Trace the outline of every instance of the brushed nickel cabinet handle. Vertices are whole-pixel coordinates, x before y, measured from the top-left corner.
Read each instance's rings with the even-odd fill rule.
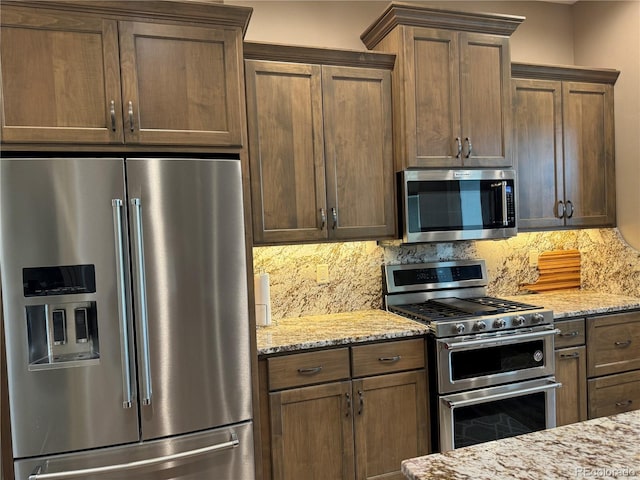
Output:
[[[130,127],[130,131],[134,133],[134,116],[133,105],[132,101],[128,101],[128,111]]]
[[[570,332],[564,332],[559,334],[560,337],[574,337],[579,335],[579,332],[577,331],[574,331]]]
[[[456,158],[460,158],[461,157],[462,149],[462,142],[460,137],[456,137],[455,142],[456,140],[457,147],[457,151]]]
[[[629,406],[634,402],[631,400],[625,400],[627,401],[618,402],[615,404],[617,408],[618,407],[625,407]]]
[[[629,339],[625,341],[618,341],[614,342],[614,344],[616,347],[620,347],[622,348],[627,347],[631,345],[632,341],[633,340]]]
[[[323,366],[316,366],[318,367],[304,368],[299,368],[297,372],[303,375],[312,375],[318,373],[322,370]]]
[[[110,109],[111,129],[114,133],[116,130],[116,118],[115,105],[115,101],[111,99],[109,109]]]
[[[345,394],[346,398],[346,417],[349,417],[351,410],[352,404],[351,397],[352,396],[348,393]]]
[[[569,219],[573,217],[574,212],[574,208],[572,202],[569,200],[566,201],[566,202],[568,213],[566,217],[567,218]]]
[[[359,402],[359,407],[358,414],[361,415],[362,415],[364,408],[364,398],[363,393],[360,389],[358,392]]]
[[[470,158],[473,152],[473,148],[470,137],[466,137],[465,139],[465,143],[466,143],[468,147],[467,152],[465,156],[465,158]]]
[[[325,209],[322,207],[320,210],[321,224],[320,229],[323,230],[326,224],[326,220],[327,220]]]
[[[379,361],[383,363],[393,363],[399,361],[402,357],[399,355],[395,355],[397,356],[387,357],[382,357],[378,358]]]
[[[563,201],[559,200],[561,201],[558,201],[557,206],[556,217],[558,218],[562,218],[565,216],[566,210],[565,206]]]
[[[576,358],[580,357],[580,353],[579,352],[575,352],[571,354],[561,354],[560,357],[561,359],[565,359]]]
[[[336,229],[338,224],[338,220],[337,209],[334,207],[333,206],[331,210],[333,223],[332,225],[332,229]]]

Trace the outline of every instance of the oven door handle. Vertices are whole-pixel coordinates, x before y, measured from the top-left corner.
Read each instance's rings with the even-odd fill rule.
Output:
[[[531,394],[562,387],[562,383],[557,382],[554,380],[549,380],[548,384],[539,386],[531,387],[515,391],[510,391],[498,393],[493,395],[481,396],[464,400],[454,401],[444,397],[442,399],[450,409],[458,408],[468,406],[484,403]]]
[[[474,340],[454,342],[440,341],[446,350],[463,350],[474,347],[489,347],[509,344],[523,340],[539,339],[549,336],[554,336],[562,331],[558,329],[552,329],[539,332],[532,332],[520,334],[515,334],[507,336],[492,337]]]

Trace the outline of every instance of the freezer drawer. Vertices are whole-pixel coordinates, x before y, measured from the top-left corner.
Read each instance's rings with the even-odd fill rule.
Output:
[[[253,443],[252,422],[194,434],[140,444],[116,447],[73,454],[43,457],[15,462],[15,480],[70,480],[74,479],[91,480],[165,480],[200,480],[204,479],[227,480],[250,480],[254,478]]]

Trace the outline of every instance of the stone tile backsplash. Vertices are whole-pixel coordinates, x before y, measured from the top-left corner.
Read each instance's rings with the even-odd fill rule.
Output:
[[[254,247],[254,271],[270,273],[272,319],[343,312],[382,307],[382,264],[414,263],[455,259],[483,258],[487,262],[490,295],[505,296],[521,293],[520,284],[536,282],[537,268],[529,266],[529,251],[534,250],[541,252],[559,249],[578,249],[582,257],[582,288],[617,294],[640,297],[640,252],[633,249],[623,239],[617,229],[590,229],[520,234],[507,240],[470,241],[408,245],[404,246],[396,242],[386,242],[380,245],[375,242],[358,242],[262,247]],[[329,283],[321,284],[316,283],[316,267],[320,264],[327,264],[329,269]]]

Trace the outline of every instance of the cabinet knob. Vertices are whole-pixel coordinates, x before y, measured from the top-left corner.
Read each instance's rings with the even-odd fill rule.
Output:
[[[572,218],[572,217],[574,213],[574,208],[572,202],[569,200],[567,200],[566,203],[567,209],[567,213],[566,218]]]

